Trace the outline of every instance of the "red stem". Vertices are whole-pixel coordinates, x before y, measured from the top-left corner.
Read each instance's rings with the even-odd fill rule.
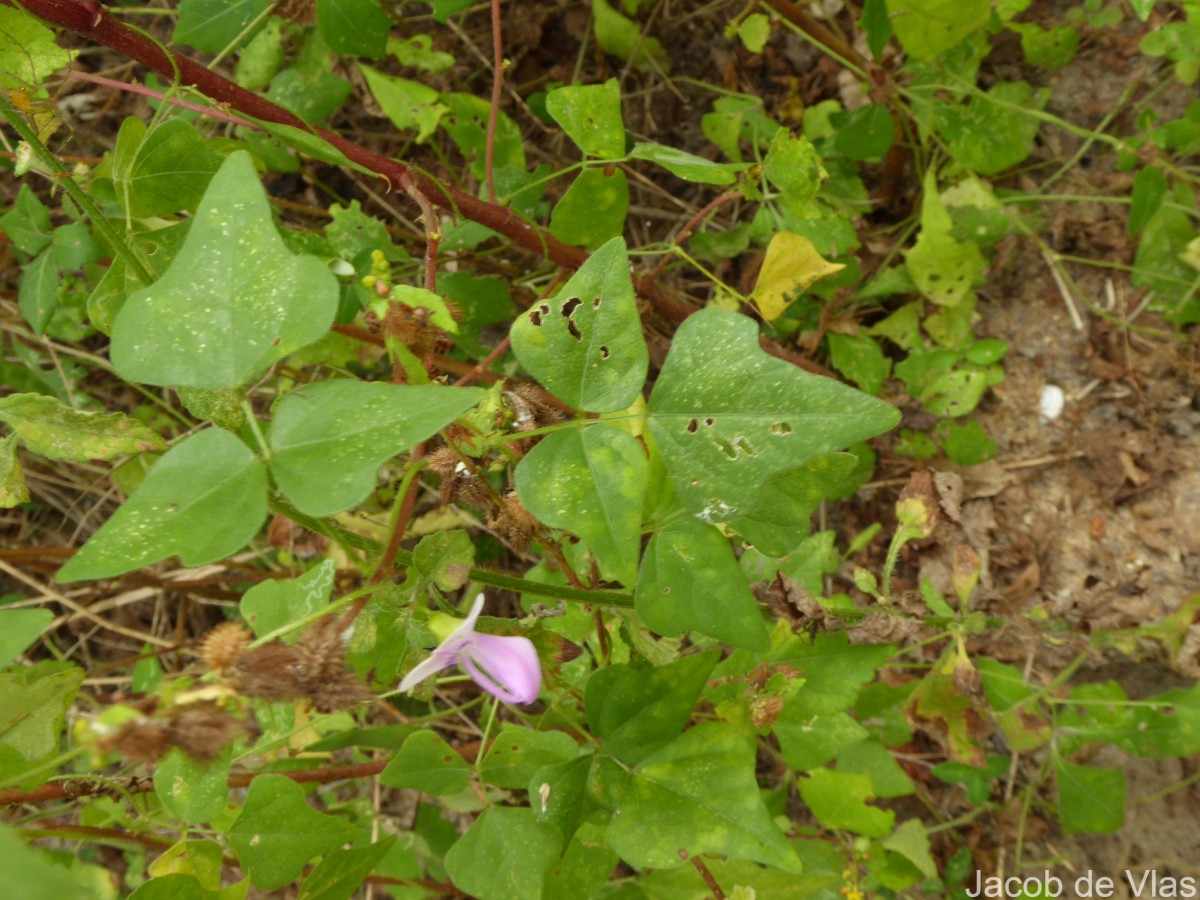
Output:
[[[503,57],[501,23],[500,0],[492,0],[491,5],[493,48],[493,82],[485,149],[485,181],[489,201],[494,204],[498,202],[494,182],[494,155],[495,139],[503,79]]]

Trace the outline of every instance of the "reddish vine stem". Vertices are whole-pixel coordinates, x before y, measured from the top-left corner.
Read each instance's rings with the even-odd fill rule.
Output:
[[[491,0],[492,35],[493,51],[493,82],[485,149],[485,178],[487,194],[490,202],[496,205],[497,197],[494,181],[494,154],[496,130],[503,82],[503,52],[501,22],[500,0]]]
[[[867,61],[848,43],[838,35],[828,29],[809,12],[790,0],[765,0],[768,6],[806,33],[816,42],[861,69],[867,69]]]
[[[705,882],[713,896],[714,900],[725,900],[726,896],[718,883],[712,873],[701,858],[693,855],[690,860],[694,867]]]
[[[683,226],[673,239],[672,243],[676,245],[682,244],[697,226],[714,211],[722,205],[738,198],[742,195],[736,191],[728,191],[718,196],[708,203]],[[664,255],[650,274],[650,278],[658,278],[670,260],[671,255]]]
[[[189,58],[164,49],[148,37],[124,25],[95,0],[0,0],[0,5],[20,7],[47,22],[128,57],[169,80],[192,86],[215,102],[262,121],[292,126],[313,133],[343,153],[347,158],[378,174],[393,189],[402,189],[402,176],[408,172],[414,184],[433,204],[496,231],[520,247],[571,271],[579,268],[588,258],[587,251],[562,243],[549,232],[520,218],[513,210],[479,198],[375,152],[326,129],[317,128],[260,95],[239,86]],[[652,276],[634,274],[634,288],[668,320],[679,325],[696,309],[663,289]],[[845,58],[858,63],[862,58],[849,46],[787,0],[767,0],[773,8],[795,22],[835,52],[849,54]],[[763,341],[766,352],[813,371],[829,372],[774,342]]]
[[[424,277],[426,289],[436,293],[437,283],[437,272],[438,250],[441,238],[440,224],[429,198],[415,183],[410,173],[406,172],[401,176],[401,184],[405,191],[421,209],[426,239],[426,248]]]

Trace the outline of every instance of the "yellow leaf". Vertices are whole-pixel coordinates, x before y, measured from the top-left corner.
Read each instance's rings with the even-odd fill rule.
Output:
[[[790,303],[789,296],[793,297],[820,279],[843,269],[843,264],[831,263],[822,258],[812,243],[805,237],[789,232],[779,232],[770,241],[752,298],[764,319],[771,322],[780,316]]]

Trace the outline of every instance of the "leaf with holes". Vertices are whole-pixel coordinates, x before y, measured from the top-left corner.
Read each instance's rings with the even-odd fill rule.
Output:
[[[164,451],[168,447],[160,435],[136,420],[121,413],[103,413],[75,410],[53,398],[38,394],[13,394],[0,400],[0,419],[19,435],[28,450],[47,459],[80,461],[109,458],[146,451]]]
[[[281,775],[267,774],[253,779],[240,814],[228,831],[228,838],[253,885],[261,890],[279,888],[295,879],[313,857],[333,851],[355,837],[357,830],[346,820],[318,812],[306,803],[303,787]]]
[[[195,434],[170,449],[155,465],[139,488],[60,570],[55,578],[61,582],[102,578],[127,572],[176,555],[188,566],[197,566],[225,557],[242,548],[259,529],[267,512],[267,480],[265,466],[240,440],[227,431],[213,428]]]
[[[572,407],[593,412],[616,412],[628,408],[638,397],[648,372],[648,356],[632,285],[625,242],[615,237],[594,253],[551,300],[541,301],[516,320],[511,330],[512,349],[524,368],[549,390]]]
[[[419,731],[408,737],[400,750],[378,777],[383,786],[418,790],[435,795],[453,794],[463,791],[469,785],[471,774],[467,764],[462,758],[440,735],[432,731]]]
[[[768,634],[758,607],[726,537],[714,527],[689,516],[682,516],[674,519],[652,538],[644,556],[637,585],[637,611],[648,627],[663,635],[672,636],[691,630],[747,650],[764,651],[769,647]]]
[[[271,473],[277,485],[302,513],[313,516],[325,516],[343,512],[363,500],[375,486],[378,468],[390,458],[431,437],[480,400],[485,393],[482,389],[424,385],[415,386],[339,379],[310,384],[291,393],[280,403],[269,435]]]
[[[920,291],[931,302],[944,306],[955,306],[964,300],[972,290],[974,279],[986,269],[987,264],[977,245],[972,242],[961,242],[952,237],[953,222],[937,190],[936,175],[930,170],[925,179],[921,218],[921,232],[914,246],[905,253],[907,270]]]
[[[702,853],[716,853],[737,859],[748,859],[796,873],[802,865],[764,805],[755,776],[755,748],[753,742],[722,723],[702,723],[639,763],[631,774],[608,830],[609,843],[625,861],[638,868],[673,868]]]
[[[585,154],[607,160],[620,158],[625,152],[625,132],[621,111],[621,92],[615,77],[602,84],[565,86],[549,92],[546,97],[546,110]]]
[[[151,384],[215,388],[238,387],[271,363],[321,338],[331,326],[340,294],[335,276],[316,257],[290,254],[272,221],[269,205],[249,153],[240,150],[229,157],[211,181],[183,244],[171,265],[157,282],[128,296],[113,325],[111,361],[125,379]]]
[[[649,402],[649,426],[683,504],[696,516],[713,524],[747,515],[761,503],[765,485],[773,476],[797,468],[822,455],[884,432],[898,424],[899,412],[886,403],[827,378],[812,375],[759,349],[757,325],[747,317],[710,307],[693,315],[680,326]]]
[[[641,445],[628,432],[606,425],[596,425],[582,430],[559,431],[546,437],[521,460],[516,471],[516,484],[520,500],[535,517],[546,524],[578,534],[591,548],[605,576],[633,586],[637,577],[641,514],[647,477],[647,461]]]

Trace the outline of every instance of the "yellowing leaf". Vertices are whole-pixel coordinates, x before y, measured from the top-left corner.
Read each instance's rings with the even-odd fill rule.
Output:
[[[771,322],[782,314],[796,294],[806,289],[818,280],[844,269],[844,264],[831,263],[822,258],[810,240],[805,237],[789,232],[779,232],[770,241],[756,287],[752,295],[754,302],[764,319]]]

